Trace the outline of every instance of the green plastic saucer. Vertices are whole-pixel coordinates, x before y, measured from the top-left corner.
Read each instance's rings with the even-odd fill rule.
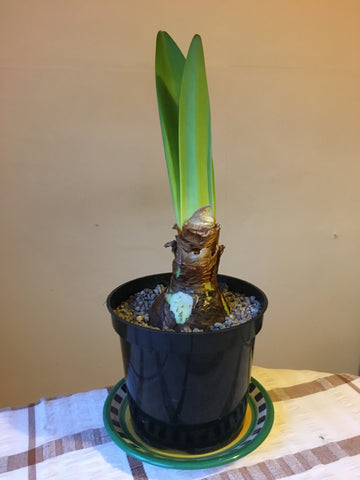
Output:
[[[247,455],[258,447],[268,435],[272,427],[274,419],[274,411],[272,401],[263,386],[252,377],[249,389],[249,399],[243,427],[236,438],[223,448],[203,454],[191,454],[177,450],[162,450],[152,447],[139,438],[134,431],[131,423],[125,378],[118,382],[110,392],[105,402],[103,412],[104,425],[109,435],[116,445],[132,456],[150,464],[164,467],[180,469],[200,469],[220,466],[234,461]]]

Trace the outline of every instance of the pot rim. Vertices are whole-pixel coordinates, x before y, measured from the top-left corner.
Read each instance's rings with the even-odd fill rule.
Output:
[[[251,283],[233,276],[222,274],[217,275],[219,283],[227,283],[231,291],[231,285],[235,283],[241,283],[244,288],[248,290],[246,294],[255,296],[261,302],[261,310],[257,315],[246,321],[237,325],[221,329],[199,332],[179,332],[162,330],[139,325],[127,321],[115,313],[114,308],[117,308],[112,303],[113,297],[121,290],[130,290],[127,298],[145,288],[151,288],[148,283],[155,286],[159,283],[168,285],[171,276],[171,272],[162,272],[164,273],[153,274],[140,277],[130,280],[114,288],[107,297],[106,303],[107,308],[111,315],[114,323],[115,319],[127,328],[131,328],[134,332],[138,331],[141,332],[145,331],[150,332],[149,335],[163,336],[168,338],[181,336],[188,337],[194,336],[201,337],[206,337],[212,335],[230,335],[237,330],[242,329],[246,329],[249,324],[257,324],[256,332],[257,334],[262,325],[262,318],[268,306],[268,299],[264,292],[258,287]],[[139,283],[144,286],[135,286]],[[239,292],[238,288],[233,291]]]

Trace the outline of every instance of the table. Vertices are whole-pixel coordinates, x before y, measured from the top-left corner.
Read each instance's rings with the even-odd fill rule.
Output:
[[[204,470],[184,470],[168,469],[141,462],[125,453],[112,442],[103,426],[102,411],[109,389],[103,389],[54,398],[42,399],[36,403],[21,407],[0,409],[0,479],[15,480],[89,479],[124,480],[221,480],[316,479],[326,480],[331,479],[360,479],[360,378],[349,374],[334,374],[314,371],[269,369],[254,366],[251,375],[264,386],[272,399],[275,411],[274,425],[269,435],[257,449],[245,457],[226,465]]]

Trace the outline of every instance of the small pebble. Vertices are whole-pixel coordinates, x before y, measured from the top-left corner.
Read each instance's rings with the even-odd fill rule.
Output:
[[[192,332],[191,328],[189,326],[185,326],[181,328],[181,332],[188,332],[186,333]]]

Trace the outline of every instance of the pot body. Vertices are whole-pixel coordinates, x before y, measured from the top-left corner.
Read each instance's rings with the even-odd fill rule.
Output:
[[[145,288],[153,288],[158,284],[169,285],[171,273],[167,273],[138,278],[120,286],[109,295],[107,302],[114,328],[120,336],[131,418],[135,431],[141,438],[155,447],[185,450],[189,452],[205,452],[222,446],[235,437],[241,428],[246,411],[255,337],[261,328],[264,312],[267,306],[266,294],[252,284],[229,276],[218,275],[218,282],[227,284],[231,291],[243,293],[249,296],[253,295],[260,301],[262,308],[260,313],[252,319],[240,325],[221,330],[192,333],[178,333],[154,330],[131,324],[114,313],[114,309],[131,295]]]

